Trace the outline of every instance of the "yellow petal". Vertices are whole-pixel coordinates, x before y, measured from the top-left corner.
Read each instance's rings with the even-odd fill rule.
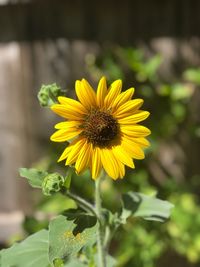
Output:
[[[102,164],[104,169],[111,178],[115,180],[119,177],[119,169],[116,158],[115,157],[111,149],[105,149],[107,148],[99,150],[101,151],[101,158]]]
[[[120,125],[120,129],[123,134],[125,134],[129,136],[138,137],[143,137],[148,136],[151,132],[147,127],[140,125]]]
[[[122,82],[121,80],[117,80],[113,82],[110,87],[107,95],[105,98],[104,104],[106,108],[110,109],[112,105],[118,95],[120,94],[122,86]]]
[[[65,122],[60,122],[55,125],[54,127],[57,129],[65,129],[74,128],[78,128],[80,124],[80,122],[76,121],[63,121]]]
[[[85,143],[82,147],[79,153],[78,157],[76,161],[75,167],[77,174],[79,174],[87,168],[90,162],[91,154],[91,144],[88,144],[86,141]]]
[[[102,77],[100,81],[99,82],[97,90],[97,104],[99,107],[103,107],[104,103],[104,100],[107,94],[107,86],[105,77]]]
[[[114,101],[112,107],[114,109],[116,109],[127,102],[127,101],[131,100],[131,99],[133,95],[135,90],[134,88],[131,88],[129,89],[124,92],[123,92],[119,95],[117,97]]]
[[[98,177],[100,173],[100,171],[102,167],[101,159],[100,148],[96,147],[94,148],[93,149],[93,153],[92,157],[91,168],[92,178],[94,179],[98,178]]]
[[[80,113],[86,114],[87,112],[87,111],[83,105],[79,102],[73,99],[61,96],[57,98],[59,99],[58,100],[61,104],[69,106],[72,106],[78,110],[79,110]]]
[[[140,108],[144,101],[142,100],[144,99],[133,99],[135,100],[131,100],[120,106],[119,107],[113,114],[117,119],[123,118],[129,116],[133,114],[133,112],[134,112]]]
[[[65,148],[65,149],[58,160],[58,162],[59,162],[67,158],[72,148],[72,147],[71,143],[69,146]]]
[[[134,138],[134,142],[138,144],[140,146],[146,148],[144,147],[149,147],[150,145],[149,141],[145,138],[141,137],[142,138]]]
[[[82,130],[79,130],[75,128],[73,128],[69,129],[71,128],[67,129],[68,130],[64,129],[63,131],[63,129],[56,131],[50,138],[51,141],[58,142],[63,142],[69,140],[73,138],[79,134],[80,134]]]
[[[95,107],[97,106],[96,101],[96,96],[94,91],[87,81],[83,79],[82,81],[77,80],[75,86],[76,94],[79,100],[87,110],[89,110],[93,107]]]
[[[125,167],[123,163],[119,161],[118,160],[119,170],[119,177],[122,179],[125,175]]]
[[[134,164],[131,157],[129,155],[123,148],[121,145],[116,145],[118,146],[113,146],[112,150],[116,158],[124,164],[132,168],[134,168]]]
[[[86,140],[87,139],[82,138],[78,140],[77,141],[73,146],[70,152],[66,161],[66,165],[70,165],[74,163],[76,160],[83,145],[85,144]]]
[[[133,141],[131,141],[126,138],[123,138],[122,136],[122,141],[121,145],[126,152],[133,158],[138,159],[144,159],[145,155],[144,157],[144,153],[143,151],[138,144]]]
[[[75,107],[67,105],[55,104],[51,106],[51,109],[57,114],[67,119],[76,120],[82,120],[83,118],[83,114],[81,114],[79,110]]]
[[[142,121],[146,119],[150,114],[148,111],[144,111],[138,110],[140,111],[136,111],[138,112],[134,114],[130,116],[129,116],[119,119],[118,118],[118,123],[121,124],[134,124]]]

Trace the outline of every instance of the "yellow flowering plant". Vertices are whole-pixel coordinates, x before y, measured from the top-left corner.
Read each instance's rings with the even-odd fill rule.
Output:
[[[129,217],[140,217],[146,220],[163,221],[169,218],[171,209],[173,205],[154,196],[145,195],[138,192],[128,192],[122,195],[118,211],[114,213],[102,207],[101,192],[101,180],[111,178],[115,180],[124,178],[126,168],[135,168],[134,161],[144,159],[144,149],[150,145],[146,137],[151,133],[148,128],[139,124],[149,116],[149,112],[141,109],[143,103],[142,99],[133,98],[134,88],[122,91],[122,80],[117,80],[107,87],[106,77],[102,77],[98,84],[96,92],[85,79],[76,81],[75,88],[77,100],[66,97],[56,84],[43,86],[38,95],[41,105],[50,107],[52,111],[64,119],[55,125],[56,132],[51,135],[50,139],[55,142],[65,142],[66,146],[58,160],[65,162],[67,174],[63,175],[57,172],[51,173],[35,169],[20,168],[20,175],[28,179],[29,184],[36,188],[41,188],[44,195],[50,196],[58,192],[75,201],[78,209],[69,210],[51,220],[48,228],[38,232],[12,247],[1,252],[0,256],[0,266],[9,267],[14,266],[27,267],[36,266],[47,267],[52,266],[61,267],[74,266],[106,267],[117,266],[117,261],[108,253],[112,238],[120,225],[125,224]],[[91,203],[71,191],[71,177],[72,171],[81,176],[88,168],[95,185],[94,190],[95,200]]]
[[[149,142],[145,137],[150,134],[150,130],[147,128],[138,124],[149,116],[149,112],[140,110],[143,103],[143,99],[132,99],[134,92],[134,87],[122,92],[122,84],[121,80],[114,81],[108,89],[107,86],[105,76],[99,82],[96,94],[88,82],[84,79],[76,81],[75,88],[78,101],[65,97],[58,97],[59,103],[51,106],[53,111],[66,120],[55,125],[57,131],[51,136],[51,140],[57,142],[62,142],[71,141],[62,154],[58,161],[65,160],[66,165],[74,165],[75,171],[79,174],[89,167],[91,171],[91,176],[94,180],[98,178],[103,167],[108,176],[115,180],[125,176],[125,165],[131,168],[135,167],[132,158],[137,159],[143,159],[144,155],[143,148],[149,146]]]

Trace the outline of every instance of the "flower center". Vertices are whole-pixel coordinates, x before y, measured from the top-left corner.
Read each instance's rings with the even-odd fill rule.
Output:
[[[113,139],[117,136],[118,132],[118,124],[116,119],[111,115],[105,112],[97,110],[93,111],[86,117],[85,121],[82,126],[84,130],[83,129],[82,135],[86,137],[90,143],[91,142],[94,145],[100,147],[104,147],[108,146]]]

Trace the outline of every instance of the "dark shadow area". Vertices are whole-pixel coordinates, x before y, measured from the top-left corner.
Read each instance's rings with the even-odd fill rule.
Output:
[[[71,209],[64,212],[64,216],[65,215],[67,220],[72,220],[75,225],[76,223],[76,226],[73,231],[73,235],[75,235],[75,236],[79,233],[83,232],[86,228],[90,228],[96,225],[97,221],[97,218],[93,216],[84,214],[80,209]]]
[[[0,42],[19,41],[28,41],[49,39],[56,38],[66,38],[70,40],[78,39],[93,40],[100,42],[115,42],[121,44],[129,44],[137,40],[148,40],[155,37],[166,37],[187,38],[200,35],[200,15],[199,17],[200,3],[198,0],[187,0],[183,1],[177,0],[153,0],[149,1],[145,0],[124,0],[123,2],[114,0],[108,1],[105,0],[101,1],[82,0],[68,1],[60,0],[59,2],[51,0],[45,1],[31,1],[24,3],[9,4],[0,6]]]

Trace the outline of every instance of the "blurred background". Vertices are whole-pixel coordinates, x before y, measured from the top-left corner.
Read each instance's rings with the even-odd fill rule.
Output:
[[[119,194],[132,190],[150,194],[157,194],[160,198],[170,200],[175,206],[171,219],[163,224],[138,220],[130,220],[123,230],[117,233],[111,246],[111,254],[118,259],[118,266],[133,267],[194,267],[200,265],[200,169],[199,165],[200,149],[200,0],[140,0],[108,1],[76,0],[72,1],[62,0],[0,0],[0,241],[1,247],[9,246],[13,242],[46,226],[48,218],[52,215],[74,206],[73,201],[65,199],[59,194],[51,198],[42,196],[41,192],[30,188],[27,182],[18,176],[18,167],[37,167],[43,169],[65,171],[62,164],[57,165],[56,160],[66,144],[52,144],[48,138],[54,132],[53,125],[59,120],[50,110],[40,107],[37,98],[38,91],[42,84],[56,83],[67,91],[68,96],[74,96],[74,84],[76,79],[87,78],[95,88],[101,75],[106,75],[109,83],[118,78],[122,79],[124,89],[134,86],[136,90],[135,97],[142,97],[145,101],[143,109],[151,112],[151,116],[145,123],[153,131],[149,139],[152,145],[146,152],[146,158],[141,162],[136,160],[136,169],[132,171],[128,170],[125,179],[116,182],[106,179],[103,184],[104,205],[115,212],[119,207]],[[81,178],[74,176],[72,182],[73,191],[93,202],[93,183],[86,172]]]

